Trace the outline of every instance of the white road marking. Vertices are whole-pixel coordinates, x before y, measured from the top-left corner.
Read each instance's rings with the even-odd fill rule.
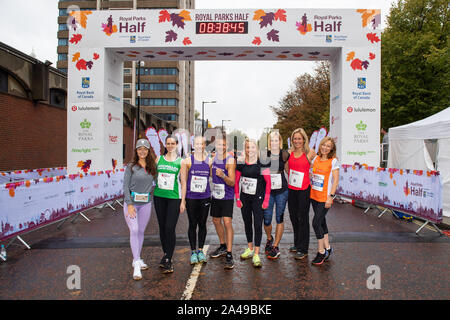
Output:
[[[198,277],[200,273],[203,263],[199,263],[194,266],[194,267],[191,273],[191,275],[187,282],[185,290],[181,298],[181,300],[190,300],[194,291]],[[205,245],[203,249],[203,252],[206,257],[209,246],[210,245]]]

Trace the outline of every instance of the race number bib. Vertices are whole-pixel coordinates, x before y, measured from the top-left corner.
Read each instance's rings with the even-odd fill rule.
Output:
[[[139,193],[133,192],[131,193],[134,202],[141,202],[148,203],[150,199],[150,193]]]
[[[255,195],[256,194],[257,184],[257,179],[254,178],[242,177],[242,191],[247,194],[251,195]]]
[[[325,176],[323,175],[317,174],[313,174],[311,183],[312,185],[312,189],[319,191],[323,191],[324,181]]]
[[[281,174],[271,174],[271,190],[281,189],[282,187],[282,179]]]
[[[301,188],[303,183],[304,173],[300,172],[290,169],[289,180],[289,184],[294,187],[299,188]]]
[[[158,188],[165,190],[174,190],[175,176],[175,174],[170,173],[166,173],[160,172],[158,175]]]
[[[198,176],[192,175],[191,180],[190,186],[190,190],[191,192],[202,193],[206,191],[207,185],[207,177]]]
[[[214,184],[212,194],[215,199],[223,199],[225,196],[225,185],[223,184]]]

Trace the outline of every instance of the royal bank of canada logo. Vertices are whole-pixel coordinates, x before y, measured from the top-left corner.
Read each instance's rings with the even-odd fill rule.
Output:
[[[332,41],[332,35],[326,35],[326,41],[327,43],[331,43]]]
[[[366,78],[364,77],[360,77],[358,78],[357,79],[357,85],[358,89],[366,89]]]
[[[83,77],[82,80],[82,84],[81,82],[82,88],[89,88],[90,86],[90,77]]]
[[[118,30],[117,25],[113,24],[113,19],[111,14],[107,20],[107,23],[102,23],[102,27],[103,31],[107,36],[111,36],[112,34],[117,32]]]
[[[356,127],[358,131],[365,131],[367,127],[367,124],[363,123],[362,119],[360,122],[361,123],[356,124]]]
[[[136,36],[134,35],[132,36],[130,36],[130,43],[136,43]]]

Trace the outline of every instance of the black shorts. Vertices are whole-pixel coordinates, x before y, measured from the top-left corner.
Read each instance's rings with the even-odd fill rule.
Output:
[[[213,217],[217,218],[228,217],[232,218],[233,215],[234,199],[226,200],[220,200],[212,198],[211,200],[211,204],[210,215]]]

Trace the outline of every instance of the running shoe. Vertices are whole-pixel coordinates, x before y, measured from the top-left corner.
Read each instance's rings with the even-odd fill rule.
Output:
[[[226,247],[222,246],[219,246],[214,252],[210,254],[210,257],[215,258],[226,255]]]
[[[297,252],[297,248],[295,246],[291,246],[293,247],[290,247],[289,251],[292,252]]]
[[[141,280],[142,278],[141,270],[141,266],[138,262],[137,260],[136,263],[134,265],[133,279],[136,280]]]
[[[274,239],[271,235],[271,239],[269,240],[268,238],[265,246],[265,254],[268,255],[271,250],[273,246]]]
[[[254,254],[252,260],[253,265],[255,268],[259,268],[262,267],[261,261],[258,254]]]
[[[165,253],[161,260],[159,266],[160,268],[164,268],[166,259],[166,255]]]
[[[141,270],[146,270],[148,269],[148,265],[146,265],[142,259],[140,259],[135,263],[139,263],[141,268]],[[135,262],[134,260],[132,263],[132,267],[134,268]]]
[[[316,256],[312,262],[313,265],[321,265],[325,260],[328,255],[328,251],[326,249],[325,251],[322,255],[319,251]]]
[[[308,254],[303,253],[299,251],[298,250],[294,258],[297,260],[301,260],[305,258],[305,256],[306,258]]]
[[[172,273],[173,271],[173,263],[167,258],[166,258],[164,266],[163,271],[164,274],[168,273]]]
[[[248,248],[244,251],[245,252],[240,255],[241,259],[248,259],[253,257],[254,253],[254,251],[249,248]]]
[[[190,259],[190,264],[193,265],[198,263],[199,261],[198,256],[196,251],[194,251],[196,250],[192,251]]]
[[[226,256],[226,260],[224,268],[227,269],[232,269],[234,268],[234,264],[233,257],[231,253],[227,253]]]
[[[272,249],[267,256],[267,258],[271,259],[273,260],[278,259],[279,255],[280,257],[280,252],[278,247],[272,247]]]
[[[328,260],[328,259],[333,252],[333,248],[331,246],[330,249],[325,249],[328,253],[325,259],[325,261]]]
[[[197,252],[198,260],[199,263],[206,263],[207,261],[206,257],[202,250],[198,250]]]

